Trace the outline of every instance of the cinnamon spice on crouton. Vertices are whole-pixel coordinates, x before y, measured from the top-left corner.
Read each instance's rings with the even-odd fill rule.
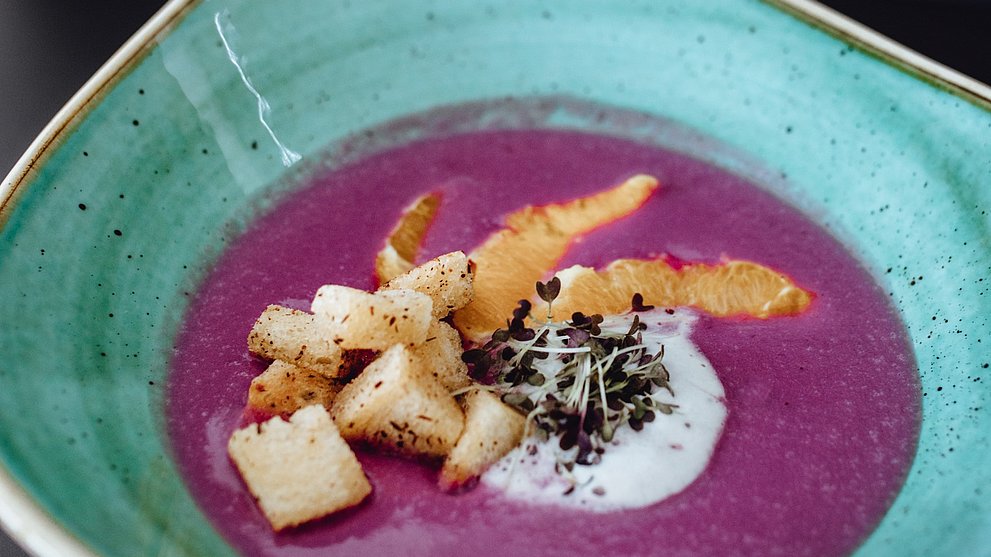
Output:
[[[315,316],[305,312],[277,305],[269,305],[255,322],[248,336],[248,348],[253,354],[272,360],[281,360],[291,364],[317,372],[328,377],[338,377],[347,375],[351,368],[351,360],[340,347],[320,333],[315,324]]]
[[[468,258],[461,250],[443,255],[414,268],[382,285],[380,291],[399,289],[411,289],[427,295],[431,298],[434,319],[444,318],[452,312],[465,306],[473,300],[474,296],[472,267]]]
[[[315,372],[277,359],[264,372],[253,379],[249,388],[248,405],[256,410],[273,415],[288,415],[306,406],[318,404],[329,408],[334,399],[343,386],[342,383]]]
[[[443,457],[452,449],[461,434],[464,423],[464,415],[456,400],[439,381],[420,367],[419,361],[408,348],[402,345],[395,345],[384,352],[338,394],[330,412],[343,437],[351,441],[364,441],[393,452],[412,456]]]
[[[320,405],[312,405],[296,412],[288,421],[275,417],[261,424],[254,424],[234,432],[228,443],[228,453],[273,529],[277,531],[309,521],[358,504],[371,492],[371,487],[354,454],[341,436],[326,410]]]
[[[448,455],[442,467],[439,484],[443,489],[451,489],[459,486],[478,476],[522,442],[525,426],[525,417],[501,401],[497,395],[483,389],[474,388],[465,394],[462,400],[466,415],[464,431],[455,446]]]
[[[371,293],[341,285],[323,285],[316,294],[311,306],[320,335],[345,349],[361,349],[384,350],[395,344],[413,345],[424,342],[431,320],[431,299],[424,294],[409,289],[400,289]]]
[[[422,368],[439,380],[447,390],[452,392],[470,386],[472,381],[468,374],[467,365],[461,360],[462,348],[462,342],[459,334],[453,327],[442,321],[433,321],[428,329],[426,341],[412,347],[412,353],[419,361]]]

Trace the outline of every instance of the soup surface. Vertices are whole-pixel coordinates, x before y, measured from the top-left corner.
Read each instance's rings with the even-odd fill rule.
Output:
[[[803,214],[738,176],[684,154],[614,136],[535,128],[440,134],[358,158],[320,176],[276,205],[230,246],[207,275],[186,316],[173,358],[168,401],[168,427],[177,460],[192,492],[217,529],[238,549],[248,555],[452,555],[665,554],[840,555],[850,553],[872,530],[897,495],[914,453],[919,427],[920,396],[913,358],[905,333],[886,296],[844,248]],[[274,535],[226,455],[226,440],[241,423],[248,384],[266,365],[248,354],[245,339],[256,317],[271,302],[307,309],[314,291],[325,282],[374,289],[374,257],[404,208],[421,193],[438,191],[443,201],[421,251],[422,260],[454,250],[470,251],[501,225],[502,216],[525,205],[563,201],[605,189],[638,172],[658,176],[662,187],[637,213],[589,234],[574,245],[560,265],[604,266],[614,259],[668,254],[682,261],[717,262],[722,258],[751,260],[783,272],[817,297],[803,315],[767,319],[699,317],[691,338],[712,364],[724,386],[728,410],[725,428],[706,470],[682,492],[646,509],[600,513],[528,504],[504,497],[485,485],[456,496],[436,489],[436,470],[408,461],[359,451],[359,457],[376,491],[356,509]]]

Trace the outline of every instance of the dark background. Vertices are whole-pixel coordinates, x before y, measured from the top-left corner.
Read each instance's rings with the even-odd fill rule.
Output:
[[[67,0],[0,0],[0,176],[5,175],[55,113],[98,67],[164,3],[159,0],[109,0],[90,2]],[[824,0],[825,3],[915,50],[985,83],[991,82],[991,0]],[[22,557],[25,553],[0,532],[0,557]]]

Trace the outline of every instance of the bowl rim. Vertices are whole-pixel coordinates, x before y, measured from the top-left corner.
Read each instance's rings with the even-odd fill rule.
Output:
[[[881,61],[943,90],[960,97],[986,110],[991,110],[991,86],[951,68],[924,55],[815,0],[761,0],[859,49]]]
[[[29,146],[0,184],[0,228],[4,225],[15,204],[18,191],[29,179],[61,141],[109,89],[140,63],[155,46],[158,38],[173,27],[203,0],[168,0],[153,16],[132,35],[62,107]],[[814,0],[758,0],[843,41],[886,64],[894,67],[981,108],[991,111],[991,87],[956,70],[933,60]],[[0,528],[30,554],[41,556],[97,557],[96,553],[47,512],[0,462]]]
[[[177,23],[199,0],[169,0],[106,61],[62,107],[34,140],[0,184],[0,227],[4,226],[16,200],[18,189],[26,183],[47,156],[85,115],[88,109],[95,105],[110,88],[141,62],[154,47],[157,38]],[[60,523],[19,484],[8,469],[0,461],[0,528],[27,552],[40,557],[98,557],[97,553]]]
[[[87,113],[89,108],[96,105],[107,91],[143,60],[145,56],[154,49],[157,38],[179,22],[200,0],[168,0],[159,10],[119,47],[115,53],[83,84],[56,113],[18,159],[0,184],[0,227],[4,226],[13,207],[18,190],[43,163],[47,155],[60,145],[61,141]]]

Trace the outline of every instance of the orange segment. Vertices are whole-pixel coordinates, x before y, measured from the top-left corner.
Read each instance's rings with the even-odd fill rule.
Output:
[[[385,247],[376,255],[375,270],[379,284],[383,284],[396,277],[412,269],[426,232],[433,220],[440,203],[440,195],[436,193],[431,193],[421,196],[405,209],[399,220],[387,239]]]
[[[540,206],[527,206],[511,214],[506,217],[506,228],[520,232],[544,225],[566,239],[568,244],[575,237],[589,232],[603,225],[628,215],[637,210],[658,187],[656,178],[646,175],[635,175],[617,186],[586,197],[579,198],[565,203]]]
[[[575,265],[556,274],[562,281],[561,293],[553,304],[555,320],[569,319],[573,312],[617,314],[629,311],[632,294],[641,293],[645,303],[664,307],[693,306],[716,316],[748,315],[759,318],[796,314],[805,310],[811,302],[812,294],[796,285],[786,276],[764,266],[748,261],[731,261],[717,265],[691,264],[676,270],[662,259],[649,260],[619,259],[600,271]]]
[[[613,262],[601,271],[578,265],[559,271],[556,276],[562,281],[561,292],[552,305],[554,319],[558,321],[570,319],[572,314],[579,311],[588,314],[599,313],[605,315],[625,313],[630,310],[632,295],[638,292],[644,296],[644,303],[662,306],[676,306],[681,294],[681,275],[663,260],[620,259]],[[543,302],[535,303],[534,315],[544,315]]]
[[[454,324],[468,338],[479,339],[503,325],[519,300],[533,296],[535,282],[544,277],[565,254],[572,241],[579,236],[627,215],[638,209],[658,187],[656,178],[638,174],[617,186],[594,195],[564,203],[536,207],[528,206],[511,214],[505,219],[506,227],[496,232],[469,255],[476,266],[474,283],[475,301],[454,314]]]
[[[798,287],[786,276],[762,265],[746,261],[731,261],[718,265],[694,264],[682,268],[682,290],[684,294],[683,305],[692,305],[716,316],[747,315],[759,318],[766,318],[779,315],[792,315],[804,311],[811,302],[812,294]]]

